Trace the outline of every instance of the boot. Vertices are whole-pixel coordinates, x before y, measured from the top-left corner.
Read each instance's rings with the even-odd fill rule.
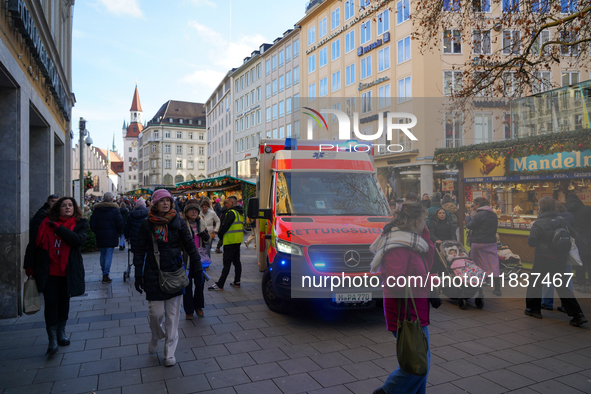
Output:
[[[70,344],[70,340],[66,335],[65,331],[66,321],[62,321],[58,322],[57,334],[57,338],[58,344],[60,346],[69,346]]]
[[[57,326],[49,326],[51,327],[46,327],[46,329],[48,336],[49,343],[46,355],[51,355],[55,354],[58,350],[57,335]]]
[[[501,286],[501,282],[500,278],[496,277],[493,278],[494,287],[493,294],[497,296],[502,296]]]

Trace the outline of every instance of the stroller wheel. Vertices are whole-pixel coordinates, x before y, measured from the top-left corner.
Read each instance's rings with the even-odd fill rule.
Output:
[[[466,299],[462,298],[458,298],[457,302],[460,309],[464,310],[467,304]]]
[[[484,306],[484,302],[483,298],[475,298],[475,304],[478,309],[482,309]]]

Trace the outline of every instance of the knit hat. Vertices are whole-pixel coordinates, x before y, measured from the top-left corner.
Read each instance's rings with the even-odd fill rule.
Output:
[[[219,197],[218,199],[217,197],[215,200],[216,203],[219,203],[220,201]]]
[[[199,214],[200,212],[200,208],[198,202],[198,200],[192,200],[188,201],[184,208],[183,212],[185,216],[186,216],[189,210],[192,209],[196,209]]]
[[[136,206],[141,207],[146,207],[145,201],[141,196],[136,202]]]
[[[169,198],[172,202],[172,196],[168,190],[164,189],[157,189],[152,195],[152,202],[155,206],[161,198]]]
[[[436,204],[440,203],[441,201],[441,193],[438,192],[434,194],[431,200],[431,203]]]
[[[441,202],[442,205],[447,203],[451,202],[451,196],[449,194],[445,194],[442,199]]]

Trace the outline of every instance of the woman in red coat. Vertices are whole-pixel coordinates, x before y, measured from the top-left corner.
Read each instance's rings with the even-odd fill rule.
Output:
[[[395,287],[393,279],[400,277],[420,276],[424,281],[428,280],[433,260],[434,248],[429,231],[426,225],[427,211],[422,204],[415,202],[404,202],[400,210],[394,213],[394,220],[386,225],[383,232],[370,248],[375,255],[371,268],[372,272],[380,272],[384,286],[384,311],[388,330],[397,335],[398,306],[399,298],[404,298],[404,288]],[[430,358],[430,348],[427,355],[428,370],[425,376],[415,376],[406,373],[399,368],[391,373],[382,387],[374,391],[374,394],[393,393],[401,393],[410,394],[426,392],[426,388]],[[430,286],[417,286],[412,289],[420,322],[430,347],[428,324],[430,324],[429,313],[430,309],[429,300]],[[412,320],[417,320],[417,314],[412,307],[410,312]],[[405,316],[405,309],[403,304],[399,316]],[[433,307],[440,306],[434,302]]]

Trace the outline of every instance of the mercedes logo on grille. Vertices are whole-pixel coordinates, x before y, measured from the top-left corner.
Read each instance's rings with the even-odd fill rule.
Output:
[[[349,267],[356,267],[361,261],[361,257],[359,253],[357,251],[353,250],[350,250],[346,251],[343,257],[343,260],[345,264]]]

